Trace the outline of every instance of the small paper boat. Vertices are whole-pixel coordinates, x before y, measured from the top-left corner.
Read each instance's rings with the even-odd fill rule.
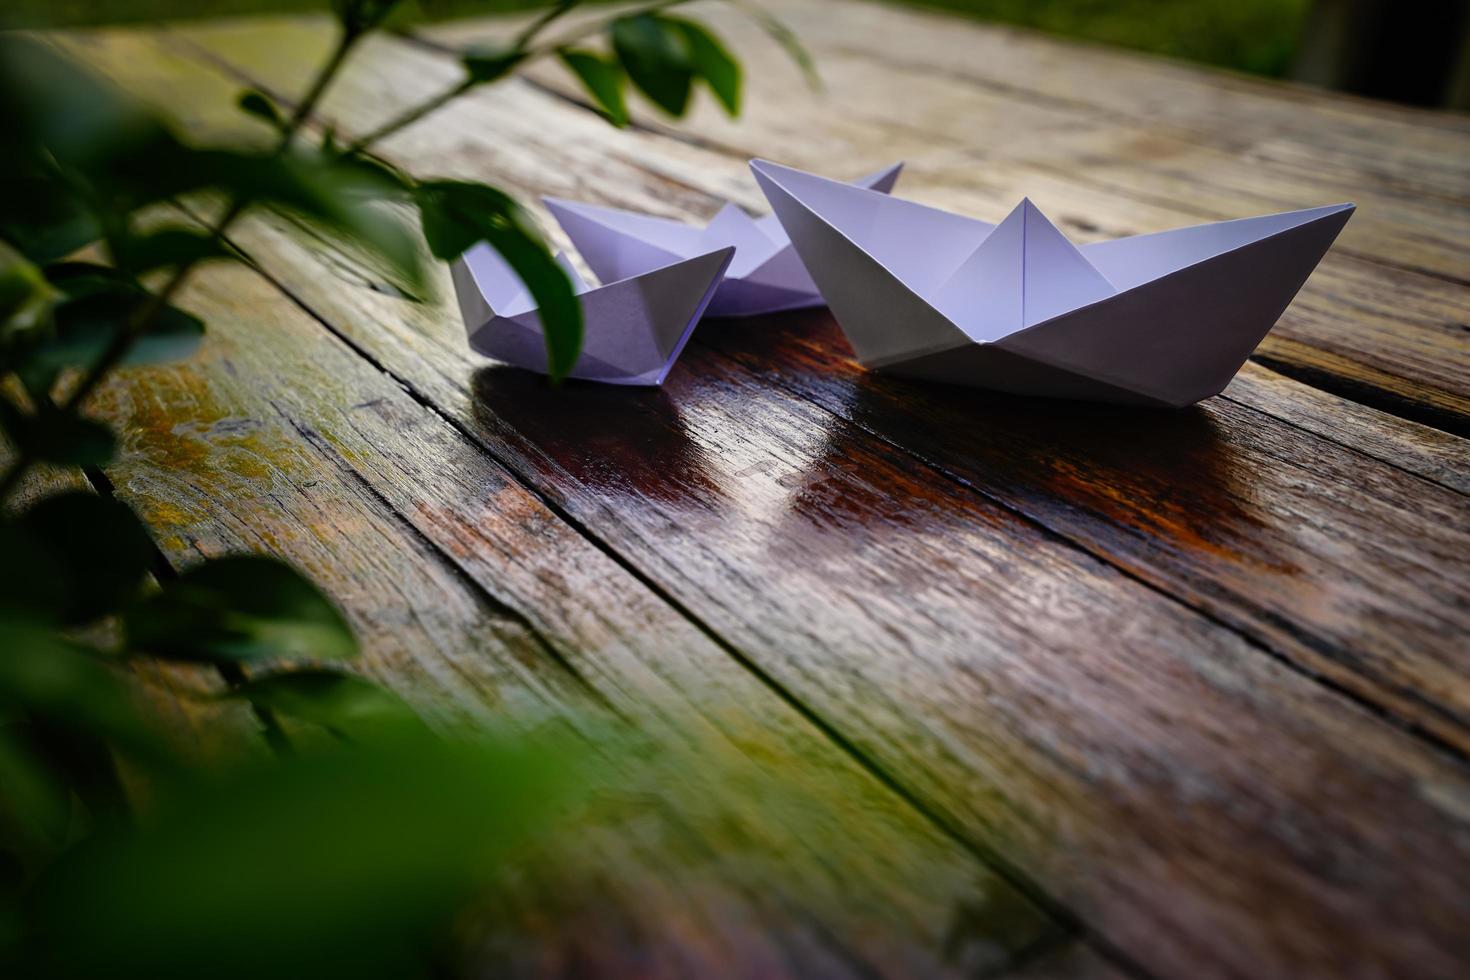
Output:
[[[1185,407],[1222,390],[1291,302],[1355,209],[1348,203],[1075,246],[1027,199],[997,226],[762,161],[751,162],[756,178],[863,366],[921,379],[971,385],[1022,394],[1159,406]]]
[[[608,384],[657,386],[662,383],[707,307],[736,249],[727,246],[673,262],[655,261],[605,278],[603,286],[590,286],[561,253],[557,258],[570,277],[583,308],[585,328],[583,349],[569,376]],[[539,316],[525,285],[506,262],[485,243],[480,243],[451,264],[451,274],[471,347],[483,355],[545,374],[547,358]]]
[[[704,228],[625,210],[543,197],[544,202],[596,276],[607,282],[628,274],[627,269],[674,262],[726,246],[736,246],[737,252],[707,312],[712,317],[747,316],[822,305],[823,300],[774,214],[755,220],[733,203],[727,203]],[[901,162],[852,183],[885,195],[894,185],[902,168]]]

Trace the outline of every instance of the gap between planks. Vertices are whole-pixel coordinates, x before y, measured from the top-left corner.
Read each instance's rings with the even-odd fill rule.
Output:
[[[1287,651],[1275,649],[1266,640],[1188,596],[1182,595],[1128,565],[1118,556],[1051,525],[1039,517],[982,488],[921,453],[841,414],[777,375],[772,381],[778,388],[844,424],[862,432],[914,460],[930,472],[1004,509],[1050,538],[1097,559],[1138,584],[1241,638],[1250,648],[1365,710],[1369,715],[1403,731],[1461,765],[1470,765],[1470,751],[1392,706],[1361,693]],[[1411,477],[1464,495],[1464,491],[1373,455],[1358,447],[1312,430],[1228,395],[1221,396],[1250,414],[1279,421],[1290,428],[1323,438],[1348,452],[1381,462]],[[292,99],[188,38],[169,35],[165,40],[178,43],[195,57],[245,83],[261,87],[287,106]],[[370,355],[277,280],[267,277],[323,326],[350,345],[424,405],[448,419],[428,397]],[[1359,667],[1354,672],[1374,686],[1416,705],[1457,731],[1462,725],[1451,712],[1412,689],[1393,686],[1388,680]],[[672,603],[674,598],[648,575],[640,571],[585,525],[574,520],[563,508],[553,505],[582,535]],[[483,450],[507,467],[528,490],[552,505],[528,475],[494,453],[490,446],[462,429]],[[1312,634],[1298,637],[1331,663],[1339,657],[1336,648],[1321,646]],[[740,359],[700,339],[700,343],[722,360],[740,363]],[[714,637],[713,629],[684,606],[679,606],[682,613]],[[577,100],[551,90],[552,95],[581,109],[588,108]],[[423,45],[439,55],[446,50],[435,41]],[[715,144],[716,150],[744,158],[738,151]],[[718,640],[733,653],[748,662],[726,639]],[[704,196],[709,192],[702,188],[689,187]],[[547,87],[531,82],[540,91]],[[661,136],[672,135],[652,130]]]
[[[727,639],[656,580],[647,575],[566,508],[543,492],[513,461],[502,456],[463,423],[442,410],[434,400],[391,369],[328,320],[254,260],[239,242],[229,243],[247,260],[248,265],[281,295],[420,405],[515,478],[518,484],[590,544],[616,563],[700,632],[894,796],[987,867],[1080,940],[1093,947],[1108,963],[1131,976],[1147,979],[1149,972],[1029,877],[1025,871],[994,848],[924,801],[828,720]],[[413,527],[413,533],[455,573],[483,593],[484,589],[441,547]],[[359,480],[402,524],[411,525],[386,496],[360,476]],[[1025,956],[1007,966],[1007,972],[1023,968],[1032,957]],[[583,677],[558,654],[555,658],[585,684]]]

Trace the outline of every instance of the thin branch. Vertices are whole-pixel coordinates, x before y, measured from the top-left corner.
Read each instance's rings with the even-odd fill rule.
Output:
[[[618,18],[652,13],[688,3],[693,0],[659,0],[653,3],[606,18],[599,19],[540,47],[531,47],[532,43],[545,28],[579,4],[575,3],[561,4],[547,11],[521,31],[505,54],[507,58],[520,55],[518,63],[523,64],[552,53],[577,40],[603,32]],[[415,106],[388,120],[347,146],[342,153],[347,156],[363,152],[379,142],[418,121],[482,83],[470,78],[465,78],[425,102]]]
[[[685,5],[695,0],[655,0],[657,1],[634,9],[623,11],[610,17],[601,19],[577,28],[550,41],[545,46],[528,52],[528,59],[554,52],[568,45],[603,32],[616,20],[650,14],[674,7]]]
[[[467,78],[426,101],[389,120],[348,145],[342,152],[344,156],[352,156],[363,152],[374,144],[403,129],[435,111],[479,84],[473,79]]]

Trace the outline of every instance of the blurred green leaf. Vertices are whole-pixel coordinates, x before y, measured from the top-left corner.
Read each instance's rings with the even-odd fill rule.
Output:
[[[104,201],[111,212],[123,212],[176,195],[207,190],[287,211],[318,224],[386,262],[405,292],[417,295],[423,283],[417,244],[409,229],[378,202],[408,193],[384,168],[371,168],[322,152],[299,148],[291,153],[190,146],[178,140],[156,116],[53,50],[22,38],[0,37],[0,130],[7,134],[0,176],[7,201],[20,202],[0,219],[0,231],[35,260],[52,261],[97,237],[98,228],[80,201]],[[369,20],[391,5],[385,1],[348,4]]]
[[[695,74],[685,36],[664,18],[651,14],[640,14],[616,19],[611,26],[611,39],[614,50],[631,80],[650,100],[673,116],[682,116],[686,110]]]
[[[516,68],[526,57],[525,52],[493,47],[479,47],[467,50],[462,56],[462,63],[470,80],[477,84],[486,84],[503,78]]]
[[[47,564],[34,572],[54,574],[62,586],[56,597],[56,605],[27,610],[34,616],[49,616],[68,623],[88,622],[119,608],[141,585],[149,569],[153,554],[151,541],[132,512],[121,502],[84,491],[68,491],[44,498],[15,519],[6,533],[33,553],[37,549],[48,556]],[[36,597],[36,592],[15,581],[26,569],[7,568],[0,582]]]
[[[64,730],[86,732],[147,757],[162,757],[160,743],[141,718],[118,674],[79,646],[60,637],[47,628],[0,615],[0,700],[0,707],[46,721]]]
[[[823,86],[813,58],[800,41],[796,34],[780,20],[757,3],[740,0],[732,0],[736,5],[744,11],[783,49],[801,71],[809,87],[815,91],[821,91]]]
[[[116,448],[116,437],[107,425],[98,421],[63,413],[45,401],[34,414],[23,415],[0,398],[0,418],[6,433],[25,454],[39,461],[75,466],[103,465],[111,460]]]
[[[96,218],[74,194],[55,179],[28,173],[0,173],[0,198],[7,202],[0,214],[0,236],[11,242],[35,263],[46,263],[60,259],[101,238],[101,228]]]
[[[120,266],[135,275],[141,275],[152,270],[169,268],[215,258],[227,258],[232,255],[219,241],[206,233],[195,229],[182,227],[162,227],[127,240],[124,254],[117,256]]]
[[[354,36],[375,28],[381,24],[397,5],[400,0],[332,0],[332,7],[347,33]]]
[[[27,843],[31,846],[60,844],[66,836],[71,814],[70,791],[58,780],[37,748],[30,723],[16,721],[0,725],[0,811],[30,839]]]
[[[239,95],[237,103],[241,110],[248,114],[264,121],[278,131],[283,131],[286,127],[286,121],[273,100],[265,93],[257,89],[248,89]]]
[[[147,977],[151,980],[252,980],[285,976],[329,980],[395,980],[422,975],[457,912],[531,836],[546,833],[571,789],[568,757],[556,752],[496,745],[457,745],[419,738],[395,748],[300,754],[210,780],[191,794],[174,799],[134,834],[104,833],[79,846],[32,890],[33,942],[23,975],[36,978]]]
[[[358,648],[350,628],[334,605],[312,583],[288,565],[264,556],[241,555],[208,561],[163,584],[162,590],[139,601],[124,615],[128,649],[173,659],[230,662],[286,657],[329,659],[355,656]]]
[[[482,240],[499,252],[524,282],[538,306],[548,357],[548,372],[553,379],[565,377],[579,358],[583,337],[582,309],[568,278],[523,210],[507,194],[485,185],[450,181],[420,182],[416,191],[425,237],[434,256],[449,262]]]
[[[52,328],[51,309],[60,294],[46,279],[41,270],[4,242],[0,240],[0,372],[26,349],[41,342]]]
[[[148,294],[130,285],[106,285],[106,281],[98,277],[86,283],[87,288],[79,295],[60,303],[55,310],[55,330],[52,337],[35,348],[27,358],[27,365],[36,369],[56,369],[94,364],[113,340],[150,301]],[[155,314],[122,363],[131,365],[163,362],[187,357],[197,349],[204,332],[204,324],[196,317],[172,306],[165,306]]]
[[[730,116],[738,115],[741,103],[742,74],[740,65],[721,42],[700,24],[686,19],[665,17],[663,22],[683,35],[689,54],[689,63],[696,75],[704,80]]]
[[[213,161],[213,184],[244,198],[299,216],[329,231],[348,243],[383,259],[403,290],[414,297],[422,294],[424,280],[419,248],[414,234],[383,201],[406,199],[411,193],[393,170],[366,158],[343,159],[317,150],[300,149],[282,156],[258,156],[250,154],[224,154]]]
[[[395,694],[361,677],[328,670],[305,669],[282,672],[252,679],[229,692],[226,697],[242,699],[281,714],[324,727],[347,738],[364,741],[416,733],[427,734],[427,730],[411,707]]]
[[[48,45],[18,34],[0,34],[0,131],[6,134],[0,172],[8,176],[39,176],[38,167],[56,166],[64,173],[104,171],[123,157],[145,157],[160,144],[170,142],[166,129],[154,115],[115,88]]]
[[[562,49],[558,54],[563,63],[575,74],[601,111],[615,126],[623,127],[628,124],[629,119],[624,92],[625,75],[618,64],[589,51]]]
[[[43,271],[48,281],[68,296],[78,296],[97,291],[124,289],[138,289],[133,280],[122,273],[113,266],[81,260],[54,262],[46,265]]]
[[[52,552],[45,539],[14,521],[0,523],[0,589],[0,616],[18,614],[33,618],[59,618],[68,601],[67,570],[60,556]]]

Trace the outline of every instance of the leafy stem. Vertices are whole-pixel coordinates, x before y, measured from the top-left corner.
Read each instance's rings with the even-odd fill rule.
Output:
[[[564,0],[549,9],[529,24],[517,35],[508,48],[496,55],[507,70],[554,53],[579,40],[605,32],[615,20],[650,14],[691,2],[691,0],[659,0],[631,10],[624,10],[611,17],[598,19],[541,46],[532,46],[544,30],[580,4],[581,0]],[[386,121],[347,146],[342,153],[347,156],[364,152],[376,144],[427,116],[472,89],[495,79],[471,74],[427,100]]]
[[[195,256],[181,261],[159,290],[132,314],[60,405],[63,415],[75,415],[85,400],[122,361],[184,285],[202,256]],[[274,152],[278,157],[288,150],[296,134],[309,118],[363,33],[361,28],[346,26],[339,36],[331,54],[318,71],[307,91],[283,127]],[[0,506],[7,500],[36,461],[34,453],[22,448],[0,479]],[[219,243],[230,226],[251,203],[248,195],[234,195],[207,235],[211,242]]]

